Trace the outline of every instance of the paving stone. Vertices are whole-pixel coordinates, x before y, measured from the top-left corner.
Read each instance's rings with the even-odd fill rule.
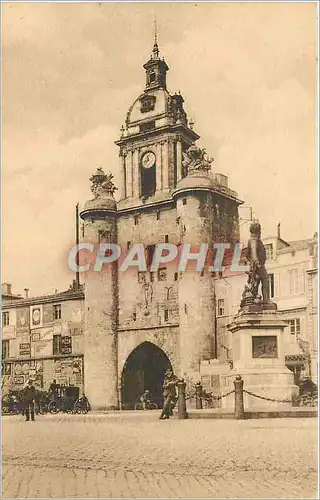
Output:
[[[99,415],[93,413],[86,416],[39,416],[35,424],[25,423],[18,417],[3,417],[3,453],[2,498],[317,498],[317,419],[279,419],[239,421],[223,420],[158,421],[154,413],[137,415],[124,412]]]

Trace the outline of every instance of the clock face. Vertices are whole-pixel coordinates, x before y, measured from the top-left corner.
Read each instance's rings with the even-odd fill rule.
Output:
[[[154,153],[150,151],[144,154],[142,158],[142,166],[145,168],[151,168],[155,163],[156,158]]]

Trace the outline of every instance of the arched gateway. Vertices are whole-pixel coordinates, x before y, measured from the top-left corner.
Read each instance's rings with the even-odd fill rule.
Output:
[[[151,395],[151,399],[161,408],[163,400],[162,395],[162,385],[166,369],[172,369],[171,363],[164,351],[150,342],[144,342],[132,351],[127,359],[122,372],[121,386],[122,386],[121,401],[123,409],[132,409],[139,399],[144,390],[148,389]]]

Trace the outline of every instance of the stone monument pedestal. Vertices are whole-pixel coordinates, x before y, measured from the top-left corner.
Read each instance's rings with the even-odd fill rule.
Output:
[[[283,348],[283,333],[287,325],[278,312],[275,304],[270,303],[266,305],[258,304],[244,305],[228,327],[232,334],[233,368],[226,377],[226,390],[233,390],[233,382],[236,375],[241,375],[244,381],[244,389],[248,391],[267,398],[278,400],[288,400],[289,402],[270,401],[254,397],[244,393],[244,409],[260,408],[277,409],[286,408],[291,405],[292,398],[298,395],[298,387],[294,385],[294,375],[285,365],[285,360]],[[229,397],[222,400],[222,406],[227,408],[234,406],[234,398]]]

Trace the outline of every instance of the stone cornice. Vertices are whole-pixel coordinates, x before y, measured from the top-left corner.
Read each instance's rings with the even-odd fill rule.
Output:
[[[156,136],[165,132],[172,134],[179,132],[183,135],[183,134],[187,136],[191,141],[195,141],[201,137],[183,124],[178,124],[176,125],[167,125],[160,127],[154,129],[149,131],[141,132],[124,137],[114,143],[119,146],[125,145],[132,142],[135,142],[140,139],[153,138]]]

